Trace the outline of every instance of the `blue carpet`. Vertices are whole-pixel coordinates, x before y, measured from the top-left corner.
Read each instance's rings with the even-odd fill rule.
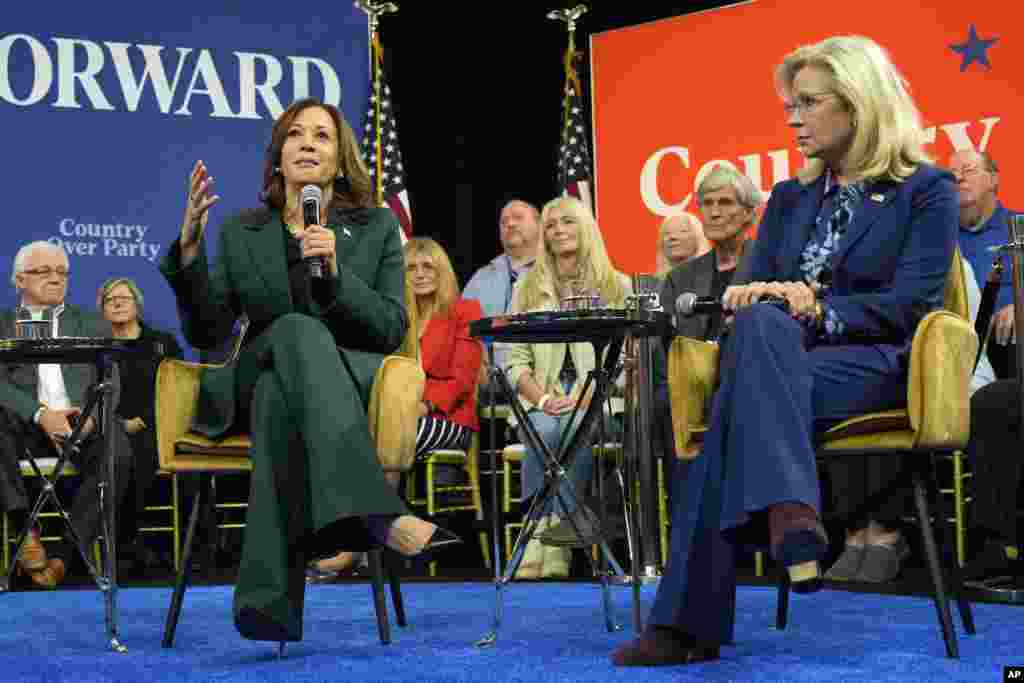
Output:
[[[482,583],[410,583],[403,586],[411,626],[394,630],[392,646],[378,642],[369,586],[361,584],[310,587],[307,596],[305,641],[289,645],[284,660],[276,661],[274,645],[241,640],[230,623],[231,587],[196,587],[188,590],[174,650],[159,648],[170,588],[123,589],[120,593],[121,635],[130,652],[122,656],[104,650],[102,601],[95,590],[12,593],[0,596],[0,679],[22,681],[125,682],[188,681],[652,681],[727,680],[852,682],[947,680],[992,682],[1002,680],[1003,665],[1024,663],[1024,610],[1007,606],[975,605],[978,635],[960,638],[961,661],[946,659],[932,604],[928,599],[826,591],[791,599],[789,628],[784,633],[774,630],[775,589],[758,587],[740,587],[735,646],[723,648],[721,661],[682,668],[614,669],[607,660],[613,648],[631,638],[629,589],[614,588],[617,616],[626,628],[615,634],[606,633],[601,617],[599,588],[589,584],[514,584],[505,590],[505,621],[495,648],[479,651],[471,643],[489,629],[494,588]],[[644,588],[644,616],[655,589]]]

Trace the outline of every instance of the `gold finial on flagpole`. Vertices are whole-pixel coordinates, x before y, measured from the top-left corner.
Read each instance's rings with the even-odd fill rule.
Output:
[[[546,15],[548,19],[564,21],[571,36],[576,31],[576,21],[589,10],[584,4],[579,4],[571,9],[553,10]]]
[[[398,6],[392,2],[386,2],[378,0],[355,0],[354,5],[368,15],[369,27],[371,34],[376,33],[378,26],[380,17],[384,15],[398,12]]]
[[[575,34],[577,22],[582,15],[589,11],[588,7],[581,3],[570,9],[553,10],[546,15],[548,19],[565,22],[568,34],[568,45],[564,58],[564,64],[566,80],[566,97],[574,90],[578,95],[582,89],[575,66],[576,60],[583,55],[575,49]]]

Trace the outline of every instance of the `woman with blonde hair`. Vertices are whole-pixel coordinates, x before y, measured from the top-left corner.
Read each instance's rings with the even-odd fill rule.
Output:
[[[662,279],[675,267],[688,260],[708,253],[711,249],[711,244],[705,235],[701,221],[692,213],[684,211],[664,218],[659,226],[656,276]]]
[[[573,197],[561,197],[546,203],[541,214],[542,249],[532,270],[516,283],[511,306],[512,313],[559,310],[564,299],[573,295],[590,294],[599,297],[604,307],[622,307],[629,289],[629,280],[612,266],[594,216],[583,203]],[[531,422],[549,447],[556,448],[563,431],[574,428],[568,422],[575,406],[585,406],[590,397],[580,395],[587,373],[595,367],[596,360],[592,346],[586,343],[535,344],[517,343],[509,346],[507,374]],[[566,508],[548,509],[538,528],[539,538],[531,539],[517,574],[521,578],[567,576],[571,547],[588,545],[594,531],[593,514],[586,512],[565,487],[562,492]],[[522,466],[522,489],[524,501],[530,499],[541,487],[544,470],[539,454],[528,447]],[[583,445],[573,454],[569,475],[578,494],[590,479],[594,461],[589,445]],[[559,518],[572,514],[577,526],[586,538],[577,538],[572,524]]]
[[[785,567],[794,592],[811,592],[822,587],[821,565],[829,546],[820,519],[821,499],[814,444],[825,430],[853,416],[904,406],[907,389],[907,361],[916,325],[927,313],[942,305],[945,281],[954,254],[958,224],[958,200],[952,176],[927,162],[920,118],[903,79],[883,49],[869,38],[842,36],[800,48],[785,57],[775,75],[787,122],[808,163],[796,178],[775,185],[759,227],[749,284],[728,287],[722,304],[736,315],[719,348],[720,385],[714,396],[701,453],[693,460],[674,504],[670,558],[644,633],[611,656],[616,666],[689,664],[718,658],[720,645],[734,640],[736,586],[732,544],[766,544],[775,560]],[[898,547],[880,548],[882,555],[870,565],[877,572],[902,553]],[[757,302],[765,295],[785,299],[786,307]],[[845,487],[845,503],[854,510],[856,490]]]

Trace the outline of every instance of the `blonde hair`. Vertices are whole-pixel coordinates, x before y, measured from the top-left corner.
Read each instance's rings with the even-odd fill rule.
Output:
[[[519,305],[518,310],[527,311],[541,307],[546,297],[553,295],[558,296],[557,282],[558,274],[555,257],[548,248],[545,225],[551,212],[556,210],[576,218],[577,228],[577,262],[578,276],[588,291],[598,293],[608,306],[623,306],[626,292],[618,273],[610,262],[600,230],[592,213],[580,200],[570,196],[564,196],[552,200],[545,204],[541,213],[541,246],[534,267],[517,283]]]
[[[680,218],[693,229],[696,242],[695,250],[686,260],[700,256],[710,251],[712,247],[710,242],[704,233],[702,224],[699,218],[691,212],[682,211],[665,217],[659,225],[657,256],[657,276],[662,278],[678,264],[673,264],[667,253],[667,248],[665,243],[667,227],[673,219]]]
[[[842,172],[853,181],[884,179],[901,182],[914,173],[919,165],[931,162],[923,147],[925,141],[920,114],[910,94],[907,81],[893,64],[887,52],[873,40],[862,36],[836,36],[815,44],[800,47],[785,57],[775,72],[776,87],[783,96],[790,91],[796,74],[805,67],[815,67],[828,74],[832,82],[831,91],[841,99],[851,114],[854,130]],[[812,158],[797,175],[801,183],[808,184],[816,180],[825,170],[825,161]]]
[[[460,297],[459,285],[448,255],[442,246],[433,239],[424,237],[413,237],[404,245],[404,254],[407,265],[413,256],[423,255],[432,263],[437,274],[437,289],[434,295],[424,302],[425,297],[415,297],[418,319],[423,323],[435,316],[446,317],[449,313],[451,305]],[[408,269],[405,276],[410,279],[410,273]]]

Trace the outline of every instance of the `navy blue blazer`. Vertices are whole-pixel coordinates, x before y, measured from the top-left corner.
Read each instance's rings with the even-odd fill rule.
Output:
[[[909,345],[918,322],[926,314],[942,305],[945,281],[955,252],[959,222],[958,198],[952,174],[925,164],[903,182],[878,181],[868,184],[866,192],[833,257],[833,279],[830,293],[822,300],[846,323],[846,334],[852,343],[877,343],[900,355]],[[760,225],[750,281],[801,281],[800,255],[809,240],[823,199],[824,175],[809,185],[802,185],[795,178],[775,185]]]

